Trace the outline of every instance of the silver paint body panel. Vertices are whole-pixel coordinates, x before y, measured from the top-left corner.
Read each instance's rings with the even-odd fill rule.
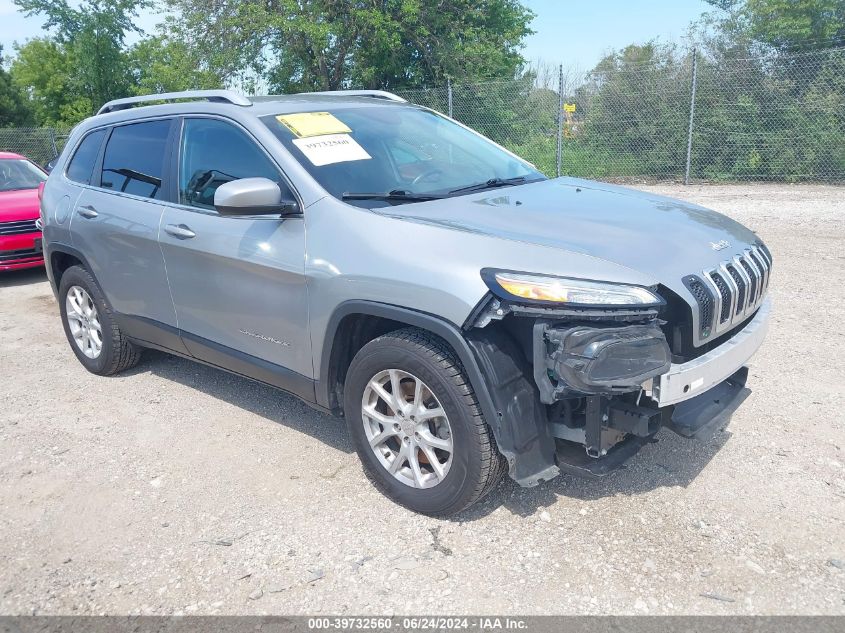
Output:
[[[150,318],[317,380],[329,321],[339,305],[349,300],[369,300],[429,313],[460,327],[488,290],[478,272],[486,267],[649,286],[664,284],[693,307],[694,299],[682,282],[683,276],[710,268],[754,245],[756,235],[733,220],[696,205],[607,184],[563,178],[432,201],[371,210],[351,206],[329,195],[258,118],[269,114],[324,110],[333,107],[416,107],[409,104],[362,96],[309,94],[254,101],[250,106],[210,102],[171,103],[110,112],[85,120],[73,132],[45,187],[46,239],[73,246],[89,258],[106,295],[117,310]],[[207,116],[224,119],[241,128],[274,160],[294,190],[304,218],[226,218],[169,202],[154,203],[72,182],[65,177],[67,162],[84,134],[97,127],[153,118]],[[67,196],[77,206],[90,199],[104,211],[94,221],[73,216],[70,232],[49,210]],[[186,239],[161,230],[169,225],[184,225],[196,236]],[[717,253],[710,245],[724,240],[731,245]],[[696,332],[698,310],[692,310]]]

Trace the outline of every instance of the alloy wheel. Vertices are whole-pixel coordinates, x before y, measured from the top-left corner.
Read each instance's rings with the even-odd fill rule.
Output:
[[[382,466],[395,478],[404,484],[414,488],[430,488],[442,482],[449,471],[453,456],[453,442],[451,428],[446,414],[435,394],[422,380],[410,373],[397,369],[387,369],[373,376],[365,388],[362,400],[362,417],[365,433],[370,446]]]
[[[97,309],[92,298],[86,290],[80,286],[74,285],[69,288],[66,297],[66,311],[69,328],[75,343],[85,356],[91,359],[95,359],[99,357],[102,351],[103,339],[101,326]]]

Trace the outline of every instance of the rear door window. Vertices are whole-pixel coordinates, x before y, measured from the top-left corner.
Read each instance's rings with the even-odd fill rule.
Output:
[[[98,156],[101,145],[106,133],[106,129],[100,129],[90,133],[82,140],[68,166],[66,174],[69,179],[84,184],[90,184],[94,166]]]
[[[102,188],[152,199],[162,199],[166,196],[163,184],[167,140],[171,124],[171,120],[157,120],[120,126],[114,128],[106,146],[100,183]]]

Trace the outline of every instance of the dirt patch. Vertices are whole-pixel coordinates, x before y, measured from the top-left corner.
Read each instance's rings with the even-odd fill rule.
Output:
[[[752,365],[749,385],[754,391],[724,432],[705,442],[689,442],[665,430],[622,471],[596,482],[563,476],[533,489],[520,489],[507,480],[482,503],[451,522],[417,516],[387,501],[369,484],[352,450],[343,422],[315,412],[286,394],[164,354],[148,352],[137,369],[107,380],[85,373],[67,345],[44,273],[0,278],[0,364],[3,373],[0,431],[0,612],[61,614],[458,613],[845,614],[845,388],[842,378],[845,349],[845,256],[845,189],[820,186],[651,186],[648,189],[713,207],[758,231],[774,253],[774,317],[769,337]],[[413,591],[394,591],[398,583]]]

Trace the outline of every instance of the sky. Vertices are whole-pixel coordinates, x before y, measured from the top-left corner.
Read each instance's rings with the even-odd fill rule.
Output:
[[[531,26],[536,33],[528,38],[523,54],[530,61],[540,60],[552,64],[563,63],[574,68],[589,69],[610,49],[619,48],[631,43],[640,43],[656,38],[668,41],[679,41],[690,23],[712,7],[700,0],[522,0],[537,14]],[[0,0],[0,41],[5,55],[13,54],[13,44],[41,34],[42,21],[39,17],[25,18],[10,0]],[[161,18],[148,12],[140,17],[137,25],[150,32]]]
[[[591,69],[610,49],[618,49],[632,43],[643,43],[656,38],[665,41],[681,41],[689,24],[714,7],[701,0],[524,0],[524,4],[534,11],[536,16],[531,26],[535,33],[527,39],[523,55],[530,61],[542,60],[547,63],[560,64],[586,70]]]

